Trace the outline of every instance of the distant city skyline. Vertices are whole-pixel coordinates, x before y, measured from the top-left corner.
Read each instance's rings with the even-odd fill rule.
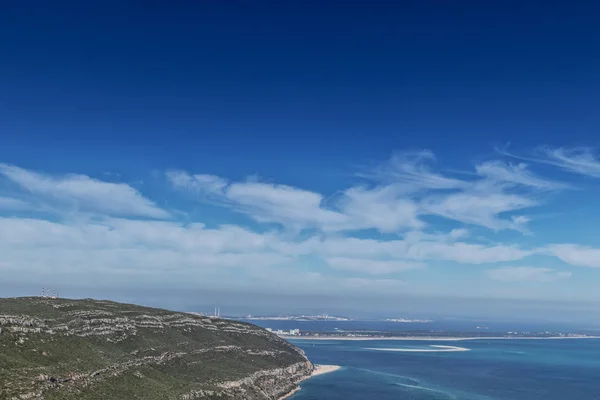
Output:
[[[11,3],[0,14],[3,60],[0,73],[0,296],[39,295],[41,287],[52,287],[64,297],[108,298],[190,311],[293,313],[323,312],[381,316],[480,315],[503,317],[600,321],[600,209],[600,113],[600,31],[596,19],[600,5],[522,4],[517,11],[507,4],[434,2],[430,5],[381,2],[377,8],[350,2],[342,9],[332,4],[257,4],[250,9],[230,3],[160,3],[142,6],[124,1],[116,11],[108,5],[74,4],[31,7]]]

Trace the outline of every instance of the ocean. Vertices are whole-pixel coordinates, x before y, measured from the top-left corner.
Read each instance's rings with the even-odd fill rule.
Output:
[[[540,339],[490,340],[483,339],[467,341],[340,341],[295,340],[291,341],[304,350],[311,361],[318,364],[331,364],[343,366],[341,370],[315,377],[301,384],[302,389],[291,400],[350,400],[354,399],[379,400],[454,400],[600,400],[600,339],[569,339],[547,340]],[[435,346],[458,346],[458,349]]]
[[[340,365],[343,369],[315,377],[301,384],[302,388],[291,400],[539,400],[600,400],[600,339],[522,339],[500,340],[481,339],[465,341],[390,341],[290,340],[303,349],[313,363]],[[474,337],[480,332],[579,332],[596,335],[600,332],[596,326],[524,321],[443,320],[424,323],[401,323],[378,321],[249,321],[261,326],[275,329],[331,332],[356,331],[381,331],[472,332]],[[469,351],[447,351],[458,350],[431,346],[456,346]]]

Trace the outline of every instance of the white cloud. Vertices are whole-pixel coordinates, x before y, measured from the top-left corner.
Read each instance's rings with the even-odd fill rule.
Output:
[[[291,257],[271,249],[269,235],[262,235],[234,226],[223,226],[217,229],[207,229],[201,224],[187,224],[157,221],[136,221],[121,219],[108,219],[97,222],[75,223],[61,223],[35,219],[17,218],[0,218],[0,261],[26,270],[30,268],[61,273],[68,278],[68,273],[95,270],[110,273],[127,270],[148,273],[158,270],[166,272],[174,270],[184,271],[190,276],[202,276],[207,269],[224,268],[243,268],[249,270],[262,268],[273,265],[284,265]]]
[[[475,167],[477,174],[498,182],[521,185],[543,190],[556,190],[565,189],[570,187],[566,184],[542,178],[529,171],[527,164],[522,163],[514,164],[509,164],[499,161],[491,161],[476,165]]]
[[[447,177],[441,174],[433,172],[430,165],[435,161],[435,155],[430,151],[425,150],[414,152],[397,152],[385,163],[376,168],[371,172],[360,174],[360,176],[389,184],[400,184],[405,192],[410,192],[422,190],[460,189],[469,186],[467,182],[458,179]]]
[[[450,238],[455,239],[464,238],[468,236],[470,234],[469,233],[468,229],[462,228],[458,229],[454,229],[449,233]]]
[[[515,223],[512,219],[508,220],[500,217],[500,214],[535,206],[538,204],[535,200],[519,195],[503,193],[483,192],[474,192],[463,192],[454,194],[433,196],[428,198],[423,201],[422,206],[426,213],[432,214],[468,224],[483,226],[494,230],[509,229],[521,230],[520,223]]]
[[[45,201],[57,201],[65,203],[72,209],[78,211],[107,213],[113,215],[123,215],[156,218],[169,218],[169,213],[157,207],[155,203],[141,195],[137,190],[126,184],[107,182],[94,179],[84,175],[72,174],[55,177],[0,163],[0,174],[23,189],[35,195],[43,196]]]
[[[600,249],[591,247],[583,246],[575,244],[557,244],[548,246],[548,249],[551,254],[571,265],[594,268],[600,268]]]
[[[186,189],[209,195],[223,195],[224,190],[228,184],[227,180],[214,175],[204,174],[199,174],[191,175],[181,171],[168,171],[166,175],[168,180],[177,188]]]
[[[66,222],[62,223],[30,218],[0,218],[0,241],[3,246],[28,247],[51,247],[57,249],[67,248],[98,249],[107,249],[111,251],[117,249],[147,248],[154,249],[170,249],[185,252],[197,252],[201,254],[209,254],[231,252],[245,253],[267,249],[271,236],[267,234],[262,235],[236,226],[224,225],[216,229],[208,229],[201,223],[190,224],[162,221],[140,221],[115,218],[110,218],[95,222]]]
[[[441,260],[472,264],[480,264],[519,260],[537,252],[537,250],[530,250],[522,249],[516,246],[500,245],[485,246],[485,245],[461,242],[451,243],[434,243],[422,242],[413,245],[408,248],[407,257],[419,260]]]
[[[478,179],[464,180],[448,177],[433,171],[429,165],[435,158],[431,152],[423,151],[414,153],[397,153],[391,160],[369,173],[361,176],[380,182],[372,187],[362,185],[348,188],[330,200],[326,206],[322,194],[289,186],[255,181],[236,182],[230,183],[225,179],[211,175],[191,175],[184,172],[170,172],[166,175],[175,187],[191,190],[202,195],[199,200],[206,200],[207,194],[212,195],[212,201],[244,213],[258,221],[274,223],[295,229],[316,228],[327,232],[374,229],[384,233],[401,232],[410,229],[421,229],[426,226],[420,217],[424,215],[435,215],[463,223],[481,226],[495,230],[510,229],[524,231],[529,218],[505,214],[541,204],[529,193],[515,191],[519,186],[528,190],[557,190],[567,187],[562,184],[541,178],[528,171],[524,164],[506,165],[500,162],[489,162],[476,165]]]
[[[358,187],[347,189],[329,208],[325,206],[324,196],[318,193],[285,185],[253,181],[235,182],[227,185],[225,180],[211,175],[190,175],[183,172],[168,173],[168,178],[176,188],[192,189],[195,193],[212,194],[212,201],[248,215],[259,222],[279,224],[295,230],[315,228],[327,232],[367,229],[375,228],[383,232],[394,232],[402,229],[419,227],[423,224],[416,218],[417,206],[410,199],[399,199],[394,191],[388,188],[370,189]],[[206,200],[202,195],[199,200]]]
[[[260,222],[272,222],[295,228],[321,228],[326,231],[342,229],[348,225],[348,217],[338,212],[322,208],[323,196],[317,193],[288,186],[257,182],[241,182],[231,184],[226,193],[227,198],[242,210]]]
[[[528,220],[521,218],[516,220],[510,215],[504,214],[541,204],[532,192],[566,189],[568,185],[539,177],[528,170],[525,164],[512,165],[497,161],[484,162],[475,166],[475,174],[464,174],[466,179],[453,178],[433,171],[430,165],[436,160],[432,152],[423,151],[414,153],[398,153],[390,160],[370,173],[360,175],[384,184],[384,189],[396,193],[397,198],[392,198],[392,203],[401,199],[413,201],[417,207],[415,219],[422,215],[435,215],[463,223],[481,226],[495,230],[511,229],[521,231],[526,231],[525,225]]]
[[[337,204],[341,211],[349,220],[347,228],[352,229],[364,229],[375,228],[382,232],[396,232],[409,228],[413,229],[423,227],[424,223],[417,218],[419,207],[415,202],[408,198],[404,198],[399,196],[395,186],[385,186],[372,189],[368,189],[364,187],[354,187],[345,191]]]
[[[509,215],[509,213],[540,205],[538,192],[542,191],[566,189],[568,185],[541,178],[530,172],[525,164],[508,165],[498,161],[491,161],[475,165],[476,174],[482,178],[465,181],[460,190],[447,193],[434,193],[423,198],[421,205],[424,213],[436,215],[463,223],[481,226],[495,230],[509,229],[521,231],[526,231],[525,225],[530,219],[524,216]]]
[[[474,225],[496,230],[507,229],[525,231],[529,218],[522,210],[539,205],[547,191],[565,189],[566,185],[534,175],[524,164],[511,165],[493,161],[475,165],[475,172],[460,179],[436,172],[432,167],[434,156],[428,152],[398,154],[388,163],[368,176],[370,180],[326,194],[282,184],[266,182],[255,178],[233,181],[214,175],[169,171],[166,176],[172,187],[186,192],[200,201],[220,205],[249,217],[261,227],[254,230],[231,224],[208,227],[200,222],[186,223],[165,218],[170,215],[129,185],[102,181],[83,175],[49,176],[0,163],[0,176],[5,178],[8,197],[0,197],[0,209],[11,210],[29,203],[44,204],[71,212],[66,220],[26,218],[0,218],[0,263],[5,273],[20,276],[38,271],[49,271],[68,280],[83,279],[88,271],[105,276],[176,281],[191,285],[259,285],[284,290],[326,291],[333,286],[338,290],[392,293],[400,287],[410,287],[410,283],[392,279],[378,279],[431,264],[451,268],[464,268],[465,264],[486,266],[502,262],[517,262],[535,254],[551,255],[573,265],[600,267],[600,249],[565,244],[533,248],[496,242],[465,226]],[[489,278],[507,281],[548,281],[568,278],[570,273],[535,267],[507,267],[489,270]],[[317,273],[305,273],[306,263],[330,266]],[[140,221],[127,217],[150,217]]]
[[[512,166],[494,162],[477,165],[478,179],[464,180],[447,177],[432,171],[427,163],[433,161],[433,154],[429,152],[397,154],[388,162],[371,173],[361,175],[377,182],[372,186],[358,185],[342,190],[325,204],[325,195],[289,186],[253,181],[229,183],[222,178],[210,175],[191,175],[184,172],[169,173],[168,178],[176,188],[190,189],[197,194],[213,194],[212,201],[244,213],[261,222],[275,223],[296,229],[315,228],[327,232],[376,229],[384,234],[425,228],[422,216],[435,215],[463,223],[481,226],[494,230],[511,229],[526,232],[527,217],[506,214],[541,204],[531,193],[517,191],[517,187],[525,187],[527,191],[564,188],[561,184],[540,178],[529,172],[523,164]],[[200,196],[199,200],[205,201],[207,196]]]
[[[469,235],[468,229],[464,228],[456,228],[447,233],[441,232],[437,232],[427,233],[421,230],[410,231],[403,234],[404,240],[410,243],[417,243],[422,241],[439,242],[453,242],[458,240],[467,238]]]
[[[512,221],[517,225],[524,225],[531,221],[531,220],[529,217],[520,215],[522,216],[512,216]]]
[[[548,158],[546,162],[564,169],[571,172],[589,176],[591,177],[600,178],[600,157],[590,148],[585,147],[573,148],[547,148],[542,148],[542,150]]]
[[[454,234],[422,236],[413,235],[411,239],[388,241],[345,237],[321,238],[314,236],[302,241],[290,240],[276,233],[257,233],[234,225],[224,225],[217,228],[208,228],[200,223],[187,224],[169,221],[133,220],[118,218],[106,218],[98,221],[74,222],[58,222],[29,218],[0,218],[0,262],[8,266],[6,273],[21,276],[25,273],[42,272],[51,273],[73,283],[73,279],[81,279],[87,272],[118,276],[134,274],[143,280],[147,277],[159,278],[161,272],[166,280],[176,275],[183,282],[196,282],[205,279],[227,285],[227,275],[218,271],[235,269],[242,276],[256,277],[277,272],[284,275],[299,272],[299,256],[312,255],[328,263],[331,267],[340,271],[364,273],[370,275],[384,275],[421,267],[424,261],[455,261],[465,263],[487,263],[517,260],[532,252],[509,246],[488,246],[456,242],[451,238]]]
[[[3,279],[22,279],[26,275],[40,276],[26,280],[31,284],[57,278],[65,288],[80,284],[95,284],[96,280],[139,286],[160,284],[204,288],[255,288],[302,293],[329,293],[333,290],[338,293],[379,293],[382,289],[391,291],[402,283],[396,280],[366,278],[362,279],[329,276],[325,274],[306,275],[298,264],[298,255],[313,254],[319,257],[318,248],[321,242],[314,238],[301,242],[288,241],[274,233],[259,234],[237,226],[227,225],[210,229],[201,224],[188,224],[165,221],[138,221],[116,218],[109,218],[94,222],[55,222],[29,218],[0,218],[0,261],[3,271]],[[410,265],[396,262],[394,270],[406,269]]]
[[[390,240],[386,241],[371,239],[345,238],[330,238],[319,242],[314,248],[313,252],[331,257],[338,256],[375,259],[385,257],[404,260],[431,261],[447,261],[470,264],[481,264],[520,260],[539,251],[522,249],[516,246],[500,245],[494,245],[488,246],[479,244],[460,242],[451,242],[420,240]]]
[[[560,168],[572,173],[579,174],[596,178],[600,178],[600,156],[595,149],[588,147],[580,147],[568,148],[562,147],[554,148],[546,146],[538,148],[537,157],[525,157],[510,153],[503,149],[496,149],[499,154],[523,160],[550,165]]]
[[[344,271],[357,272],[374,275],[382,275],[395,273],[415,269],[423,268],[425,265],[421,263],[399,260],[387,261],[363,259],[339,257],[326,258],[326,260],[329,266],[335,269]]]
[[[325,230],[339,230],[348,224],[347,217],[337,212],[323,207],[323,196],[317,193],[292,187],[287,185],[274,184],[250,180],[242,182],[229,182],[225,179],[214,175],[202,174],[192,175],[182,171],[171,171],[167,173],[167,178],[175,188],[188,190],[195,194],[200,195],[199,200],[207,200],[246,214],[259,222],[276,223],[295,229],[314,228],[321,228]]]
[[[521,266],[518,267],[506,267],[488,270],[487,275],[492,279],[504,282],[549,282],[571,278],[572,272],[558,271],[548,268]]]

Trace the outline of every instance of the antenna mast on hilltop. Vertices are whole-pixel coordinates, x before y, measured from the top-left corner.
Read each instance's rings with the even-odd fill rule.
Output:
[[[53,290],[49,288],[42,287],[41,293],[41,297],[44,298],[58,299],[59,297],[59,293],[57,290]]]

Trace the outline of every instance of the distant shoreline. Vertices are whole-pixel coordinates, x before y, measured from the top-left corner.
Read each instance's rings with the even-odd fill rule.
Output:
[[[459,341],[482,340],[543,340],[594,339],[600,339],[600,336],[587,336],[565,337],[560,336],[544,337],[471,337],[422,337],[418,336],[414,337],[407,336],[387,337],[353,337],[341,336],[339,337],[331,336],[280,336],[287,340],[306,340],[323,341],[328,340],[351,341],[370,341],[377,340],[400,341]]]
[[[314,369],[310,376],[298,383],[298,384],[313,377],[324,374],[336,371],[342,367],[335,365],[315,365]],[[299,391],[301,390],[301,386],[296,386],[293,390],[278,399],[279,400],[283,400],[287,399],[291,397]]]

